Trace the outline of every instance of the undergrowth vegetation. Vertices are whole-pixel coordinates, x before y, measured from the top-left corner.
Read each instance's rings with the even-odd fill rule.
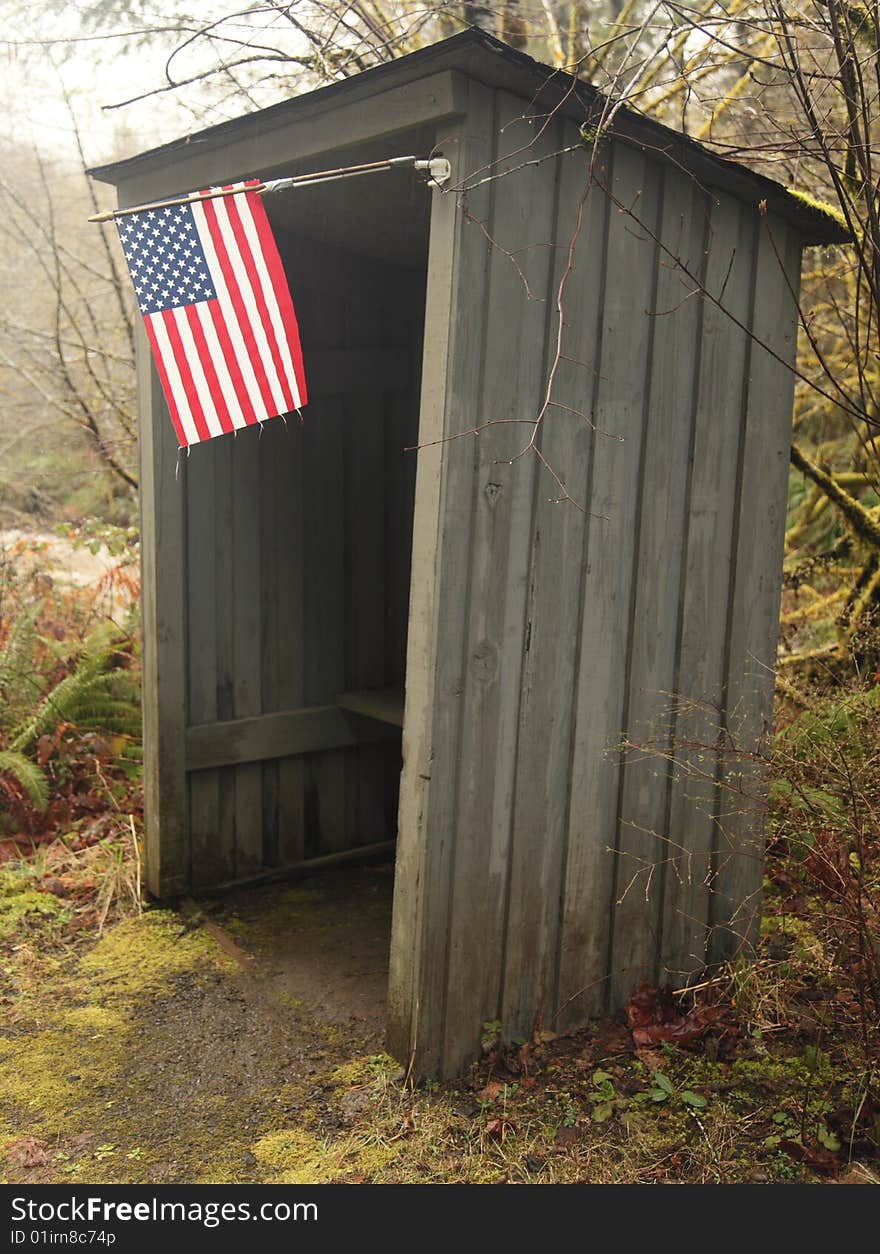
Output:
[[[509,1041],[500,1022],[484,1024],[484,1058],[457,1083],[411,1086],[398,1063],[280,1001],[259,970],[274,928],[326,924],[327,888],[273,889],[242,914],[229,900],[161,909],[141,900],[138,834],[141,823],[137,631],[133,613],[120,607],[108,620],[105,594],[75,592],[16,560],[0,570],[0,987],[8,1028],[0,1034],[1,1150],[7,1180],[116,1182],[275,1182],[834,1181],[880,1183],[880,678],[853,671],[850,678],[782,680],[771,766],[763,924],[756,954],[705,972],[690,989],[636,988],[624,1014],[559,1038],[538,1021],[530,1040]],[[165,1097],[171,1074],[187,1119],[170,1119]],[[244,1008],[238,1037],[224,1026],[239,1001]],[[133,578],[126,565],[110,581]]]
[[[73,895],[85,909],[76,916],[83,927],[98,919],[102,927],[121,886],[109,889],[114,880],[128,880],[128,863],[137,862],[137,829],[141,815],[140,668],[136,610],[137,582],[130,554],[123,554],[96,586],[87,590],[63,583],[41,568],[39,553],[23,542],[0,558],[0,859],[8,884],[17,874],[30,881],[38,870],[40,888],[63,898]]]

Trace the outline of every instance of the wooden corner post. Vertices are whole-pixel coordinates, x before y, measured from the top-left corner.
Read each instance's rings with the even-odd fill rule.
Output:
[[[146,883],[152,893],[162,898],[188,891],[190,878],[189,833],[185,753],[186,683],[185,670],[186,607],[185,602],[185,506],[186,460],[178,449],[144,331],[139,326],[136,350],[140,457],[141,588],[143,659],[144,821]]]

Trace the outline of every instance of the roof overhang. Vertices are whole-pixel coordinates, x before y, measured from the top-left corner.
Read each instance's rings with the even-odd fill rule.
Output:
[[[502,88],[528,100],[536,114],[553,110],[582,124],[599,119],[608,99],[591,85],[537,61],[474,27],[457,35],[361,73],[116,162],[95,167],[89,171],[98,180],[115,185],[165,172],[198,152],[202,155],[264,137],[269,131],[316,118],[343,105],[357,104],[372,96],[412,84],[428,75],[452,70],[494,88]],[[850,234],[831,214],[793,194],[780,184],[737,163],[723,159],[696,141],[629,108],[618,108],[607,136],[670,160],[697,179],[707,190],[718,189],[786,221],[797,229],[806,245],[849,242]]]

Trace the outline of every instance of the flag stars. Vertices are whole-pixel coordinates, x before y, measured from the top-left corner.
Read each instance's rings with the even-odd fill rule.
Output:
[[[209,268],[195,224],[191,207],[186,204],[155,209],[118,221],[119,237],[135,286],[135,292],[142,312],[152,314],[194,302],[214,298],[214,289]]]

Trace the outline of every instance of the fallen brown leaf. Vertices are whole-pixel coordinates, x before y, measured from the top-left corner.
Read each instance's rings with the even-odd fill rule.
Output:
[[[626,1013],[634,1044],[637,1048],[664,1043],[686,1046],[694,1043],[710,1032],[723,1028],[727,1034],[736,1030],[730,1019],[729,1007],[722,1005],[697,1004],[684,1014],[680,1013],[670,986],[656,987],[644,981],[636,986],[627,1004]]]
[[[660,1070],[661,1072],[666,1064],[666,1058],[660,1050],[639,1046],[634,1050],[636,1057],[652,1072]]]
[[[60,897],[66,895],[68,891],[67,887],[60,878],[51,876],[46,876],[39,883],[39,891],[45,892]]]
[[[498,1117],[488,1121],[484,1129],[487,1135],[493,1139],[502,1142],[507,1134],[515,1131],[515,1126],[513,1122],[503,1117]]]
[[[481,1102],[488,1103],[494,1101],[502,1091],[504,1086],[499,1081],[490,1081],[485,1087],[477,1092],[476,1096]]]
[[[785,1152],[792,1159],[803,1163],[815,1171],[822,1174],[837,1174],[840,1164],[835,1155],[822,1147],[805,1145],[800,1142],[791,1140],[784,1140],[779,1142],[779,1148]]]
[[[49,1160],[46,1143],[33,1137],[26,1137],[8,1147],[7,1154],[8,1160],[15,1166],[22,1168],[28,1168],[46,1165]]]
[[[562,1147],[568,1147],[575,1143],[579,1137],[578,1130],[574,1127],[566,1127],[564,1126],[559,1128],[555,1136],[554,1140],[556,1144]]]

